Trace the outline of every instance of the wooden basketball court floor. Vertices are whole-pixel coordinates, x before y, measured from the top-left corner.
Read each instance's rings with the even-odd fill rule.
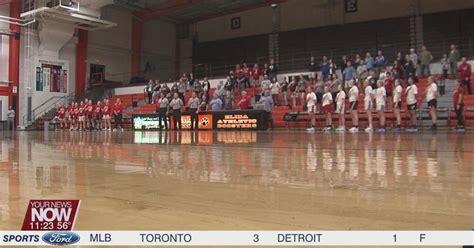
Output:
[[[235,132],[119,132],[35,132],[1,133],[0,140],[0,230],[20,230],[29,199],[81,199],[81,204],[75,230],[471,230],[474,225],[474,190],[473,186],[474,150],[474,133],[439,132],[435,133],[368,134],[308,133],[303,131]]]

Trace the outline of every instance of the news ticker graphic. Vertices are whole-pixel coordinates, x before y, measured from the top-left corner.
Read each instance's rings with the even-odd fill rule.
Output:
[[[76,219],[80,204],[80,200],[30,200],[27,209],[21,230],[26,231],[68,231],[72,230]]]
[[[473,245],[473,231],[74,231],[57,231],[53,232],[41,231],[0,231],[0,246],[26,246],[53,245],[118,246],[122,245],[133,246],[290,246],[335,245],[339,246],[354,245],[418,245],[451,246]]]

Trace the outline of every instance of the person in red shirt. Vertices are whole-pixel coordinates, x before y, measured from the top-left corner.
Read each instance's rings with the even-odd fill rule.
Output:
[[[395,60],[391,72],[392,70],[392,77],[395,79],[404,79],[404,71],[403,67],[399,62],[398,60]]]
[[[102,106],[100,101],[98,101],[94,109],[93,114],[94,125],[96,130],[101,130],[101,124]]]
[[[81,130],[85,129],[85,106],[84,101],[81,101],[79,105],[78,112],[78,127],[79,131],[83,131]]]
[[[269,68],[267,62],[266,64],[265,62],[264,67],[261,71],[261,75],[264,76],[266,75],[269,76]]]
[[[94,125],[93,121],[93,117],[94,107],[92,103],[92,100],[88,100],[87,104],[86,105],[85,111],[86,117],[86,124],[87,130],[93,131],[92,130]]]
[[[60,124],[60,128],[62,129],[67,127],[66,116],[66,108],[63,103],[61,103],[58,109],[58,117]]]
[[[457,125],[456,130],[459,131],[464,131],[464,127],[463,116],[462,116],[464,105],[463,101],[464,95],[464,87],[461,85],[463,84],[461,80],[457,80],[456,83],[456,88],[453,94],[453,105],[456,115],[457,121]]]
[[[114,121],[115,126],[114,130],[123,131],[122,118],[123,106],[120,99],[118,97],[113,107],[113,111]]]
[[[240,109],[243,110],[244,110],[248,109],[250,104],[251,98],[250,96],[247,96],[247,92],[246,91],[242,91],[242,94],[241,99],[238,104]]]
[[[75,102],[71,110],[71,118],[72,120],[70,130],[77,130],[78,128],[78,120],[79,110],[79,106],[77,102]]]
[[[252,87],[259,86],[260,76],[260,72],[261,74],[258,64],[254,64],[254,66],[251,72],[252,79],[251,83]]]
[[[111,129],[111,121],[110,123],[111,115],[111,107],[108,99],[106,99],[103,106],[102,110],[103,118],[103,130],[107,130],[110,131]]]
[[[462,62],[458,68],[459,73],[459,77],[462,81],[463,86],[467,88],[468,94],[471,95],[472,93],[471,83],[471,79],[472,69],[470,64],[468,62],[467,64],[467,59],[466,57],[462,57]]]
[[[393,87],[394,81],[392,76],[390,72],[388,72],[387,71],[386,76],[384,83],[384,87],[386,91],[386,98],[387,96],[386,102],[388,103],[392,103],[392,97]],[[388,106],[390,106],[389,104]]]

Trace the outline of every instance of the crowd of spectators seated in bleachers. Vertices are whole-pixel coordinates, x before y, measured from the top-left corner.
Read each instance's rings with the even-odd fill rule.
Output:
[[[327,90],[335,100],[341,88],[348,94],[352,84],[362,90],[365,81],[375,90],[379,87],[384,87],[388,101],[391,100],[395,79],[399,82],[402,87],[406,87],[408,79],[412,79],[416,85],[418,78],[431,76],[430,64],[434,63],[434,58],[426,46],[422,46],[420,54],[411,48],[405,55],[400,51],[395,59],[386,58],[381,50],[377,51],[375,58],[369,51],[364,57],[357,53],[353,58],[344,55],[339,62],[325,56],[318,63],[313,55],[309,58],[308,71],[296,76],[278,78],[278,67],[273,60],[262,66],[255,64],[251,67],[245,63],[237,64],[233,70],[229,71],[224,80],[219,82],[215,90],[211,90],[211,85],[208,78],[198,79],[191,74],[185,74],[170,86],[158,80],[150,80],[144,90],[147,103],[160,105],[165,97],[170,104],[175,95],[183,101],[182,105],[190,107],[185,96],[186,92],[193,92],[197,102],[192,104],[198,111],[213,110],[211,111],[238,109],[246,109],[250,107],[254,94],[255,106],[260,105],[271,112],[271,106],[287,106],[291,108],[299,104],[306,110],[307,92],[308,87],[315,91],[316,99],[315,113],[322,112],[323,97]],[[441,70],[437,78],[432,78],[439,88],[439,94],[443,95],[445,81],[448,77],[458,78],[468,93],[472,95],[471,84],[471,69],[466,58],[461,56],[455,45],[451,45],[451,51],[440,58]],[[247,94],[248,90],[253,92],[252,97]],[[377,86],[381,79],[383,84]],[[332,101],[335,110],[336,102]],[[239,97],[236,102],[235,96]]]

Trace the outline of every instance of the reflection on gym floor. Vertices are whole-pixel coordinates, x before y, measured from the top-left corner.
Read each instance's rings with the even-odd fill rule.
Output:
[[[131,229],[139,228],[214,229],[254,229],[258,228],[275,229],[387,229],[464,229],[472,227],[473,217],[472,207],[474,202],[473,181],[474,147],[469,135],[452,133],[379,135],[375,134],[308,134],[303,132],[132,132],[118,133],[30,132],[18,133],[16,137],[4,137],[0,142],[0,229],[18,229],[29,199],[46,198],[82,199],[82,204],[77,227],[84,229]],[[144,215],[135,218],[129,215],[137,211]],[[160,220],[151,223],[147,218]]]

